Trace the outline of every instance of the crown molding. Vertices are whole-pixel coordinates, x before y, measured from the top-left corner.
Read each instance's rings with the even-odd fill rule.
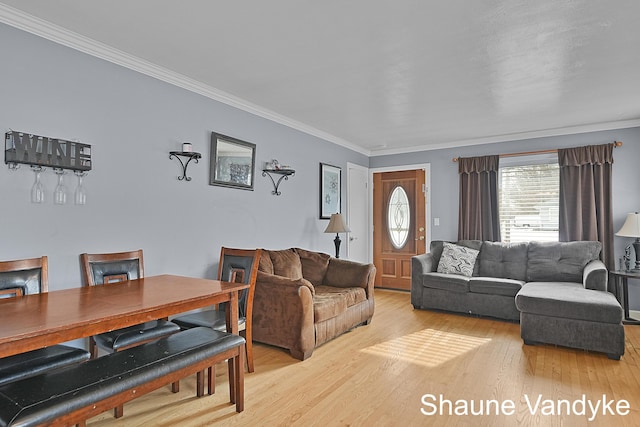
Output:
[[[29,14],[4,4],[0,3],[0,22],[76,50],[143,74],[241,110],[277,123],[368,156],[370,151],[362,147],[320,130],[215,88],[132,55]]]
[[[524,140],[529,139],[567,135],[574,134],[640,127],[640,119],[618,121],[576,126],[509,134],[441,143],[393,149],[372,150],[369,155],[372,157],[385,155],[400,154],[445,149],[485,144]]]

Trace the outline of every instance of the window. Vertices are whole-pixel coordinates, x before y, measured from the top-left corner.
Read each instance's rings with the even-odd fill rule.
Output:
[[[559,205],[559,166],[554,158],[555,163],[529,164],[507,164],[499,169],[499,209],[501,237],[503,242],[550,241],[558,241]]]
[[[393,245],[396,249],[401,249],[406,243],[409,235],[410,217],[410,210],[408,197],[406,192],[401,186],[397,186],[392,192],[390,198],[387,215],[388,225],[388,229],[391,241]]]

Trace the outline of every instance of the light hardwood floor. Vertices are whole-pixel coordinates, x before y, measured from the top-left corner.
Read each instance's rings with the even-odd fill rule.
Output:
[[[215,396],[195,398],[195,376],[182,380],[180,393],[172,394],[168,386],[126,404],[124,417],[116,421],[108,411],[90,420],[89,426],[199,426],[214,425],[265,426],[390,426],[413,425],[456,426],[530,426],[640,426],[640,326],[626,326],[626,352],[620,361],[612,361],[602,354],[545,345],[525,346],[519,337],[519,324],[481,318],[412,309],[409,293],[376,289],[376,309],[372,323],[349,332],[318,348],[308,360],[300,362],[290,357],[286,351],[258,343],[254,345],[255,373],[245,375],[245,411],[238,415],[230,403],[225,365],[218,365]],[[456,415],[456,411],[463,412],[465,402],[468,410],[492,399],[489,415]],[[582,416],[582,402],[600,403],[600,408],[592,421],[589,408]],[[626,399],[630,407],[628,415],[617,415],[616,404],[624,405]],[[451,402],[453,415],[449,415],[446,401],[440,416],[439,395]],[[611,407],[615,415],[602,411],[602,399],[615,401]],[[541,400],[536,413],[532,414],[526,400],[534,407],[539,396]],[[498,412],[495,402],[505,406]]]

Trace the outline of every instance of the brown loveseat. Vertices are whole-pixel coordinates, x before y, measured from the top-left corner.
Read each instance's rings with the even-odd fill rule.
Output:
[[[371,264],[362,264],[351,261],[334,258],[326,254],[297,248],[273,251],[263,249],[257,277],[253,306],[253,340],[288,349],[294,358],[304,360],[310,356],[316,347],[361,324],[369,324],[374,312],[374,289],[375,267]]]

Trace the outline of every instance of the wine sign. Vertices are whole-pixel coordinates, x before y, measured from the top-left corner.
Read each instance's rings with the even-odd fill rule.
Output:
[[[5,163],[10,165],[22,164],[80,171],[90,171],[92,168],[91,157],[91,145],[60,139],[41,136],[14,131],[5,133]]]

